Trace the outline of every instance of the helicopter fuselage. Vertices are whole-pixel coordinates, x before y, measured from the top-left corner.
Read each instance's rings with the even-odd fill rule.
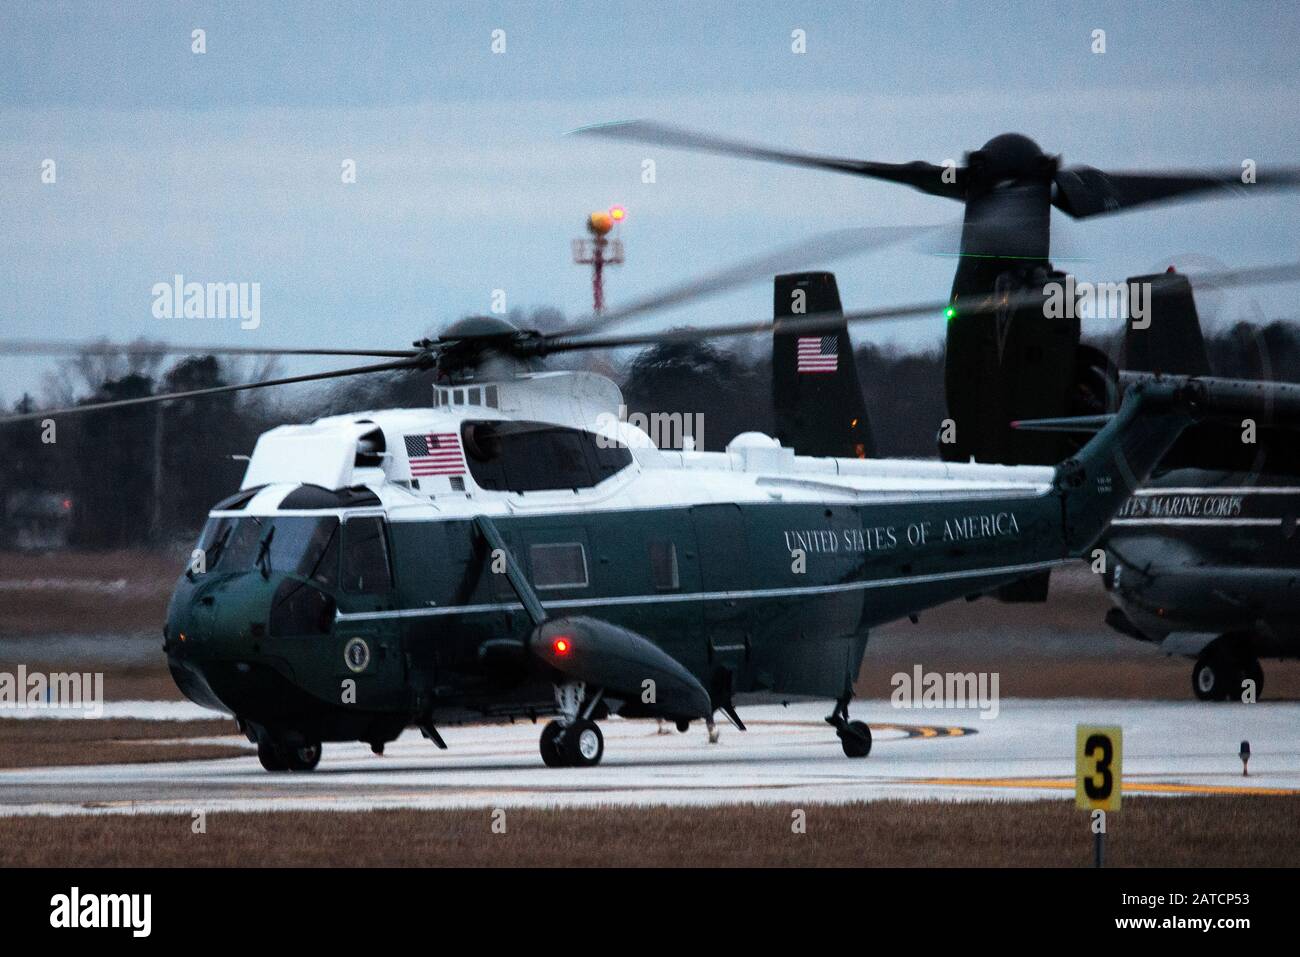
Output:
[[[577,377],[533,380],[526,400],[492,385],[457,388],[435,408],[366,413],[276,429],[260,438],[240,493],[215,508],[170,604],[164,642],[172,674],[191,700],[236,715],[251,736],[290,744],[359,739],[379,748],[413,723],[425,728],[473,717],[538,716],[563,708],[564,662],[546,657],[591,647],[593,672],[612,677],[593,704],[618,714],[690,720],[754,694],[835,698],[842,723],[871,627],[961,597],[976,596],[1063,562],[1094,543],[1127,497],[1126,476],[1143,476],[1190,420],[1176,407],[1145,412],[1141,390],[1078,458],[1056,468],[802,457],[758,433],[743,433],[721,453],[661,450],[625,422],[590,426],[600,382]],[[569,416],[534,420],[544,383],[569,383]],[[654,672],[678,689],[661,704],[636,676]],[[1152,395],[1166,404],[1177,390],[1160,385]],[[567,621],[584,637],[555,636]]]
[[[610,441],[608,475],[587,486],[512,490],[485,486],[514,484],[466,442],[445,469],[410,462],[405,434],[463,436],[486,423],[506,425],[488,410],[430,410],[368,415],[398,451],[368,481],[337,492],[294,481],[255,486],[213,511],[196,555],[203,570],[182,575],[169,611],[166,648],[177,682],[192,699],[263,727],[291,729],[316,740],[388,740],[421,716],[443,722],[478,716],[546,714],[554,710],[552,679],[522,654],[533,625],[474,524],[476,515],[490,515],[550,615],[591,615],[646,636],[689,670],[718,701],[754,693],[835,698],[851,693],[871,627],[958,597],[977,594],[1066,559],[1060,502],[1052,488],[1053,469],[798,457],[764,436],[742,435],[723,453],[674,452]],[[548,441],[557,455],[598,448],[595,434],[546,425],[518,453],[535,456]],[[344,422],[316,430],[325,444],[352,433]],[[532,485],[575,481],[559,474]],[[430,469],[461,473],[413,476]]]

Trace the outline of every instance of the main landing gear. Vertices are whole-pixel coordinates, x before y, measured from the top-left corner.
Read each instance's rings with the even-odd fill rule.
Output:
[[[304,772],[314,770],[320,762],[322,749],[320,742],[311,742],[297,747],[275,742],[264,737],[258,740],[257,746],[259,760],[265,770],[273,772],[292,771]]]
[[[603,756],[603,736],[598,725],[591,717],[604,694],[598,690],[584,708],[585,686],[581,681],[555,686],[556,701],[561,717],[548,723],[543,730],[539,743],[539,749],[544,762],[548,767],[591,767],[597,765]]]
[[[1204,701],[1241,701],[1248,688],[1253,688],[1253,701],[1261,700],[1263,685],[1263,673],[1258,659],[1244,649],[1237,649],[1220,638],[1204,649],[1198,658],[1192,673],[1192,687],[1197,698]]]
[[[864,722],[849,719],[848,712],[849,697],[845,696],[837,700],[834,710],[825,720],[835,728],[845,755],[851,758],[862,758],[869,755],[872,745],[872,738],[870,727]]]

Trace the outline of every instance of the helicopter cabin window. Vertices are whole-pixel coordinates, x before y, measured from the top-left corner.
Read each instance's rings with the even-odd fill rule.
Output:
[[[655,588],[661,591],[677,590],[680,586],[677,556],[674,543],[668,541],[657,540],[648,542],[648,547],[652,581]]]
[[[632,455],[626,447],[584,431],[545,423],[501,421],[470,421],[462,426],[462,443],[466,452],[470,471],[476,483],[486,490],[522,493],[547,490],[573,490],[591,488],[632,464]]]
[[[351,518],[344,523],[343,536],[342,586],[347,593],[374,594],[390,591],[392,583],[383,518],[376,516]]]
[[[588,575],[584,547],[578,543],[534,545],[530,547],[530,557],[533,573],[534,585],[538,590],[570,587],[587,587]]]

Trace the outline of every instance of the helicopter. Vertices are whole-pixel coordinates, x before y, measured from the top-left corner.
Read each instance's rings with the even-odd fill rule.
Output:
[[[1265,403],[1248,421],[1255,441],[1243,442],[1243,420],[1206,419],[1185,430],[1158,463],[1151,477],[1118,512],[1090,559],[1114,606],[1105,615],[1106,624],[1122,635],[1156,645],[1167,654],[1195,659],[1190,678],[1194,695],[1204,701],[1260,700],[1265,683],[1260,658],[1300,658],[1300,611],[1296,605],[1297,516],[1300,512],[1300,450],[1294,421]],[[1125,282],[1150,285],[1149,322],[1125,323],[1110,388],[1113,409],[1123,393],[1123,372],[1168,373],[1201,377],[1213,375],[1189,278],[1170,267],[1166,272],[1132,277]],[[821,424],[810,440],[822,446],[849,449],[871,431],[865,411],[840,412],[853,406],[847,393],[858,387],[855,369],[817,378],[814,390],[798,385],[793,347],[774,331],[773,401],[786,420]],[[847,326],[830,321],[842,312],[833,272],[779,276],[774,283],[775,309],[787,313],[791,288],[814,289],[828,319],[825,331],[850,350]],[[1075,440],[1095,434],[1114,413],[1024,420],[1011,423],[1018,431],[1059,434]],[[1202,277],[1207,286],[1300,279],[1292,268],[1268,268]],[[995,591],[993,598],[1018,600],[1035,582],[1027,577]],[[1008,365],[1005,375],[1017,375],[1017,366]]]
[[[953,438],[937,447],[944,460],[1034,464],[1058,461],[1078,448],[1068,435],[1010,429],[1008,423],[1019,420],[1105,413],[1117,368],[1104,351],[1082,342],[1076,313],[1044,322],[1044,285],[1068,279],[1050,263],[1051,209],[1077,220],[1191,196],[1300,186],[1300,168],[1261,165],[1229,172],[1183,171],[1104,171],[1087,165],[1065,165],[1023,133],[1002,133],[965,155],[963,163],[877,162],[764,146],[648,120],[629,120],[589,125],[573,131],[574,135],[696,151],[854,175],[898,184],[964,204],[963,220],[956,244],[944,235],[944,248],[954,244],[957,262],[949,298],[934,314],[947,316],[944,388]]]
[[[1300,445],[1293,422],[1265,413],[1246,422],[1203,422],[1186,431],[1164,457],[1150,481],[1123,507],[1100,543],[1106,554],[1101,580],[1113,604],[1104,620],[1117,633],[1156,645],[1167,654],[1195,659],[1190,675],[1193,694],[1202,701],[1261,700],[1265,683],[1260,657],[1300,658],[1300,608],[1297,604],[1297,510],[1300,505]],[[1155,283],[1150,324],[1126,324],[1118,363],[1126,370],[1208,376],[1212,370],[1190,284],[1172,269],[1147,279]],[[1103,416],[1021,423],[1022,428],[1090,433],[1107,419]],[[1243,425],[1253,432],[1252,441],[1243,441]]]
[[[1267,166],[1228,172],[1184,171],[1115,172],[1082,165],[1067,166],[1022,133],[1002,133],[965,155],[964,163],[883,163],[763,146],[644,119],[595,124],[572,131],[576,135],[704,152],[855,175],[904,185],[931,195],[964,203],[963,221],[956,247],[957,265],[948,301],[940,306],[946,319],[944,388],[949,428],[938,449],[943,460],[1035,464],[1058,462],[1079,448],[1074,433],[1010,428],[1010,422],[1103,414],[1113,407],[1117,366],[1105,352],[1082,341],[1078,311],[1044,321],[1050,286],[1062,287],[1073,280],[1050,263],[1051,209],[1079,220],[1199,194],[1240,193],[1256,188],[1290,188],[1300,185],[1300,168]],[[854,403],[855,383],[843,383],[832,407],[847,415],[835,431],[823,424],[820,448],[844,439],[844,421],[852,422],[851,447],[872,448],[865,419]],[[1018,581],[996,593],[1000,601],[1043,602],[1048,597],[1049,572]]]
[[[722,452],[666,451],[613,413],[623,401],[615,383],[591,372],[547,371],[537,364],[552,354],[764,332],[815,340],[818,363],[829,363],[820,334],[832,325],[930,310],[932,304],[644,332],[611,332],[611,324],[743,279],[741,268],[557,333],[522,330],[497,317],[468,318],[407,349],[304,349],[255,351],[379,358],[385,361],[326,372],[8,416],[10,423],[299,382],[400,370],[438,373],[430,407],[359,412],[277,427],[259,437],[238,491],[214,507],[168,607],[162,643],[172,677],[188,699],[234,716],[268,771],[308,771],[318,766],[325,741],[364,741],[377,753],[411,725],[444,749],[440,726],[471,720],[549,718],[538,739],[541,760],[552,767],[591,767],[604,756],[600,721],[611,715],[713,725],[717,712],[744,731],[738,706],[757,699],[825,698],[835,702],[827,719],[850,759],[870,754],[871,728],[848,712],[871,628],[954,599],[984,594],[1084,555],[1182,432],[1196,420],[1260,407],[1300,410],[1300,388],[1152,375],[1129,380],[1120,409],[1076,454],[1051,467],[799,455],[770,436],[742,432]],[[158,352],[222,351],[158,345]]]

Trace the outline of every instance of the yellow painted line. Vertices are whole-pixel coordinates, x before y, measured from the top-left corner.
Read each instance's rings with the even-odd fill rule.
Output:
[[[1300,795],[1300,789],[1245,786],[1205,785],[1170,783],[1138,783],[1123,781],[1123,790],[1128,792],[1158,794],[1181,793],[1211,795],[1253,795],[1276,796]],[[899,783],[940,786],[957,786],[1032,789],[1074,790],[1076,784],[1072,779],[1044,778],[920,778],[905,780]]]
[[[910,737],[934,738],[939,736],[956,737],[971,735],[977,733],[976,729],[959,727],[928,726],[895,724],[878,724],[874,723],[870,725],[873,731],[890,730],[905,732]]]

